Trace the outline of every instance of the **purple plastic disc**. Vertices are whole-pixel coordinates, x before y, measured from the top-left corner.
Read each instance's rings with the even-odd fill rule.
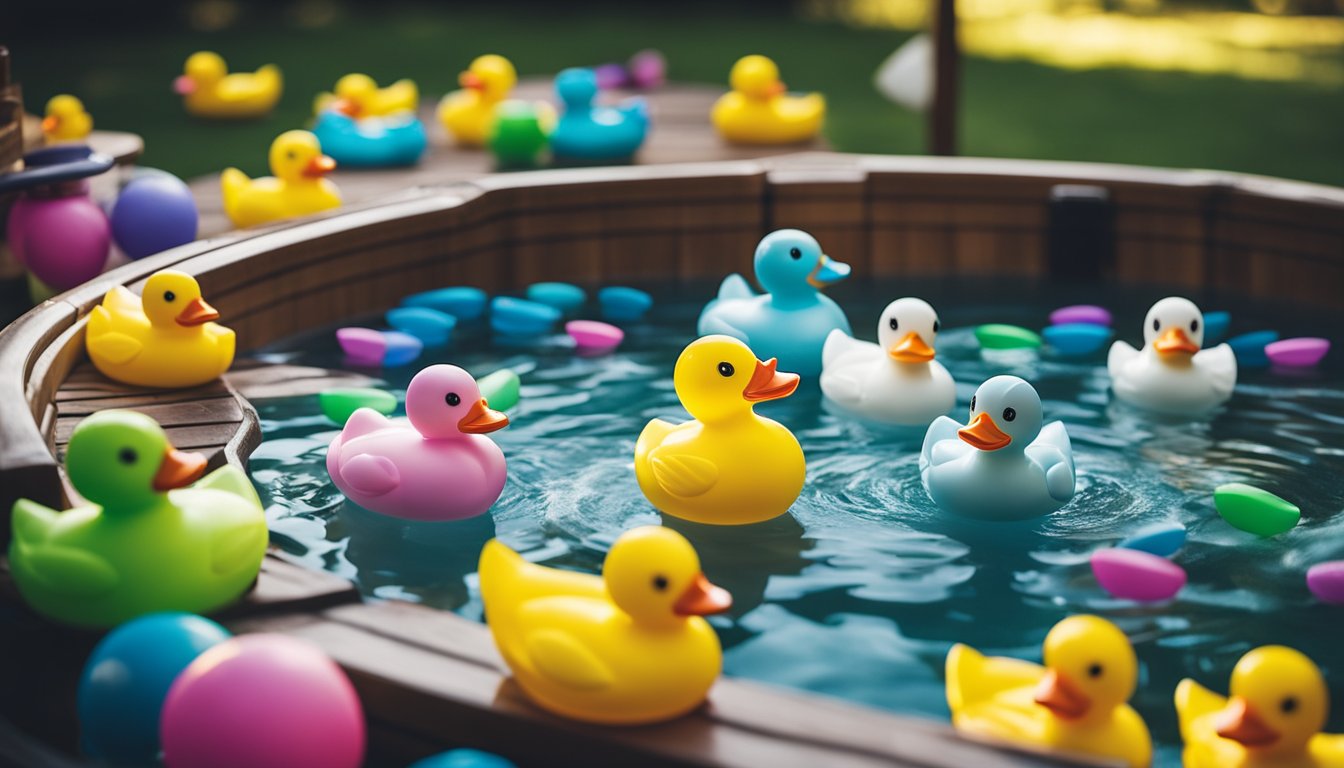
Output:
[[[337,341],[351,362],[362,365],[381,365],[387,348],[387,343],[382,333],[373,329],[354,327],[347,327],[336,330]]]
[[[1307,572],[1306,579],[1309,590],[1319,599],[1324,602],[1340,605],[1344,605],[1344,560],[1321,563],[1311,567]]]
[[[1118,598],[1146,602],[1160,601],[1170,599],[1185,585],[1187,578],[1185,571],[1178,565],[1160,556],[1139,550],[1122,548],[1096,550],[1091,557],[1091,566],[1098,583],[1111,595]]]
[[[1284,367],[1299,368],[1315,367],[1330,349],[1330,343],[1328,339],[1313,337],[1301,337],[1281,340],[1267,344],[1264,349],[1265,354],[1273,365]]]
[[[1112,315],[1107,309],[1094,305],[1072,305],[1057,309],[1050,314],[1051,323],[1057,325],[1076,323],[1105,326],[1110,327],[1112,323]]]

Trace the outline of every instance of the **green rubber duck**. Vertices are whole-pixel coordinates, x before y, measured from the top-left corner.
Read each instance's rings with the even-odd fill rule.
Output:
[[[260,500],[245,473],[228,465],[199,480],[208,463],[203,455],[174,450],[159,424],[145,415],[129,411],[108,410],[90,416],[76,427],[67,446],[66,469],[76,491],[93,503],[61,512],[22,498],[13,507],[13,537],[9,552],[12,577],[25,600],[38,612],[61,622],[88,627],[111,627],[152,611],[205,613],[235,600],[255,580],[267,547],[268,531]]]

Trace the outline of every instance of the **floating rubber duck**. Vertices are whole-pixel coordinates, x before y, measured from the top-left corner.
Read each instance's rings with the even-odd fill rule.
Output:
[[[41,126],[46,144],[82,142],[93,128],[93,119],[85,110],[83,103],[76,97],[65,93],[54,97],[47,102]]]
[[[572,68],[560,72],[555,81],[556,93],[565,108],[550,136],[551,152],[557,160],[573,162],[598,161],[627,161],[636,153],[645,139],[649,127],[648,104],[641,98],[630,99],[618,106],[600,106],[593,104],[598,92],[596,74],[590,69]]]
[[[324,151],[341,167],[396,167],[413,165],[419,161],[427,146],[427,138],[422,122],[412,113],[404,112],[394,116],[355,118],[336,110],[328,110],[320,113],[316,119],[312,131]]]
[[[523,691],[539,706],[569,718],[608,724],[643,724],[675,718],[698,707],[721,672],[722,652],[716,633],[701,616],[729,609],[732,596],[706,579],[696,551],[680,533],[654,525],[629,530],[614,541],[600,577],[531,564],[496,539],[487,543],[480,556],[479,575],[481,596],[494,641]]]
[[[1168,414],[1198,414],[1215,408],[1230,399],[1237,377],[1237,360],[1230,346],[1222,344],[1208,350],[1201,350],[1204,336],[1203,316],[1196,305],[1184,298],[1168,297],[1156,303],[1148,312],[1144,327],[1144,347],[1140,352],[1124,341],[1115,341],[1110,350],[1107,364],[1116,397],[1139,407]]]
[[[66,463],[71,484],[92,504],[60,512],[22,498],[13,507],[13,539],[9,552],[12,577],[26,601],[37,611],[60,622],[89,627],[109,627],[154,611],[205,613],[227,604],[242,594],[257,577],[269,537],[262,507],[249,478],[236,467],[226,465],[193,484],[206,468],[205,456],[174,450],[156,421],[136,412],[109,410],[89,416],[74,429],[68,445]]]
[[[746,342],[758,356],[778,358],[781,366],[805,377],[817,376],[822,371],[822,349],[829,334],[836,328],[852,336],[851,328],[844,313],[836,303],[820,293],[819,289],[847,277],[850,267],[825,255],[817,241],[807,233],[793,228],[771,232],[757,246],[754,259],[755,275],[766,293],[758,296],[740,274],[729,275],[721,284],[717,298],[708,303],[702,311],[697,326],[699,335],[720,334],[732,336]]]
[[[270,148],[269,163],[274,176],[250,179],[237,168],[226,168],[221,175],[223,208],[235,226],[243,228],[278,220],[308,215],[339,206],[342,198],[335,184],[323,177],[336,167],[334,160],[323,154],[320,143],[315,135],[307,131],[290,130],[277,137]]]
[[[1344,734],[1322,734],[1328,715],[1328,693],[1323,675],[1310,658],[1292,648],[1271,645],[1259,647],[1245,654],[1233,669],[1230,685],[1231,700],[1208,690],[1190,678],[1180,682],[1174,695],[1184,745],[1183,760],[1185,768],[1337,768],[1344,765]]]
[[[460,90],[450,93],[442,99],[438,107],[438,116],[446,131],[462,146],[484,147],[494,124],[496,107],[509,96],[517,80],[515,68],[504,56],[489,54],[473,59],[468,69],[459,75]]]
[[[991,520],[1021,520],[1053,512],[1072,498],[1075,487],[1075,472],[1070,440],[1062,422],[1056,421],[1042,426],[1042,404],[1034,387],[1016,376],[1000,375],[987,380],[977,390],[970,404],[970,422],[965,427],[947,416],[938,417],[927,429],[919,462],[923,483],[930,497],[940,508],[960,515]]]
[[[371,408],[356,409],[329,447],[326,464],[333,482],[351,501],[378,513],[406,519],[437,521],[466,519],[486,513],[502,492],[506,476],[505,458],[499,447],[485,435],[509,425],[507,415],[491,409],[470,374],[457,366],[439,364],[428,367],[416,374],[406,391],[406,408],[409,422],[390,420]]]
[[[365,74],[354,73],[343,76],[334,86],[334,93],[324,92],[315,99],[314,114],[319,115],[331,109],[350,117],[358,119],[389,116],[405,112],[415,113],[418,108],[419,94],[417,84],[409,79],[399,80],[381,89],[374,79]]]
[[[790,95],[782,82],[775,62],[765,56],[750,55],[737,60],[730,73],[731,91],[721,97],[714,105],[711,115],[712,121],[722,137],[731,142],[746,144],[789,144],[811,141],[819,133],[825,113],[825,99],[820,93]]]
[[[90,312],[85,335],[87,352],[97,369],[111,379],[136,386],[174,388],[198,386],[216,378],[228,370],[234,356],[236,340],[232,330],[216,323],[219,313],[203,299],[198,282],[188,274],[174,270],[161,270],[146,279],[143,296],[137,296],[124,287],[117,286],[108,291],[101,304]]]
[[[239,73],[229,74],[224,59],[215,52],[202,51],[193,54],[186,61],[183,74],[174,81],[174,91],[183,96],[186,110],[195,116],[208,118],[241,119],[262,117],[270,113],[280,98],[283,85],[280,71],[275,65],[265,65],[253,73]]]
[[[754,403],[787,397],[798,388],[799,375],[778,371],[775,359],[762,362],[742,342],[727,336],[708,336],[691,343],[680,354],[673,373],[677,395],[694,420],[676,426],[658,418],[647,423],[635,446],[635,470],[640,489],[658,510],[695,522],[725,525],[747,524],[771,519],[785,513],[801,493],[805,471],[804,455],[796,438],[784,425],[753,413]]]
[[[822,351],[823,370],[820,381],[823,394],[846,410],[863,417],[890,424],[925,427],[936,417],[947,414],[955,404],[955,383],[948,371],[936,361],[934,345],[940,326],[937,314],[929,304],[921,299],[907,297],[892,302],[884,309],[878,323],[878,344],[856,340],[837,328],[829,333]]]
[[[971,735],[1031,747],[1086,754],[1122,761],[1134,768],[1144,768],[1152,763],[1151,736],[1141,716],[1127,703],[1137,686],[1138,662],[1128,638],[1113,624],[1097,616],[1075,615],[1057,623],[1043,642],[1044,666],[1013,658],[986,657],[967,645],[956,644],[946,658],[946,693],[955,729]]]

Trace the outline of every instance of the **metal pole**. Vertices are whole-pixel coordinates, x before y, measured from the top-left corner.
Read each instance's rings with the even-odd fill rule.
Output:
[[[932,23],[934,46],[934,91],[932,107],[929,113],[928,144],[930,154],[948,156],[957,154],[957,120],[959,89],[959,54],[957,42],[955,0],[934,0],[935,5]]]

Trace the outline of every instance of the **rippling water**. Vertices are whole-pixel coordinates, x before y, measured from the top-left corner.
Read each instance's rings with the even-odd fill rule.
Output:
[[[1008,372],[1033,381],[1044,400],[1046,418],[1067,423],[1078,467],[1078,494],[1064,509],[1040,520],[996,525],[948,518],[932,504],[921,487],[916,464],[922,433],[871,427],[830,413],[813,381],[790,398],[757,407],[794,430],[808,458],[807,483],[791,514],[760,525],[719,528],[660,517],[638,490],[632,466],[634,440],[650,418],[686,419],[671,386],[671,370],[680,349],[691,340],[700,301],[663,301],[614,356],[578,358],[552,339],[493,340],[485,327],[460,327],[453,347],[429,351],[416,365],[380,373],[399,396],[418,367],[436,362],[460,364],[479,377],[505,366],[520,372],[524,393],[508,428],[493,435],[508,457],[509,483],[489,516],[457,523],[412,523],[387,518],[348,504],[327,478],[324,451],[337,430],[320,414],[315,397],[258,401],[265,441],[252,457],[251,473],[266,499],[274,540],[310,564],[354,580],[367,596],[418,601],[480,619],[474,569],[482,543],[496,535],[537,562],[596,572],[612,540],[626,527],[661,522],[686,534],[698,548],[710,579],[734,593],[734,611],[712,620],[725,644],[727,673],[820,692],[904,713],[947,719],[941,665],[951,642],[967,642],[987,652],[1039,660],[1041,640],[1054,622],[1074,612],[1094,612],[1117,622],[1133,640],[1144,667],[1135,703],[1158,741],[1158,765],[1176,764],[1179,750],[1172,691],[1185,676],[1224,692],[1231,667],[1245,650],[1264,643],[1293,644],[1321,663],[1334,694],[1333,730],[1344,730],[1344,609],[1317,604],[1305,588],[1304,571],[1318,561],[1344,558],[1344,381],[1337,365],[1300,375],[1244,370],[1230,405],[1208,420],[1192,423],[1152,417],[1110,400],[1103,354],[1086,361],[1063,361],[1031,352],[980,354],[970,329],[981,322],[1010,322],[1040,328],[1052,307],[1082,301],[1106,304],[1116,312],[1119,336],[1137,343],[1143,315],[1161,291],[1094,289],[1084,293],[1042,285],[907,282],[900,286],[853,286],[836,294],[860,337],[874,338],[877,315],[892,297],[921,294],[939,309],[945,330],[938,339],[938,356],[957,380],[960,413],[981,381]],[[1146,606],[1109,598],[1092,578],[1087,555],[1148,523],[1169,520],[1186,524],[1191,539],[1175,559],[1189,572],[1189,585],[1170,603]],[[1302,506],[1302,523],[1287,534],[1265,541],[1228,527],[1213,510],[1212,489],[1231,480],[1260,485]],[[1336,329],[1295,311],[1204,303],[1207,309],[1232,308],[1234,333],[1270,326],[1290,335],[1331,335]],[[270,358],[339,368],[341,357],[330,332],[265,349]],[[708,297],[713,287],[697,286],[682,295]]]

